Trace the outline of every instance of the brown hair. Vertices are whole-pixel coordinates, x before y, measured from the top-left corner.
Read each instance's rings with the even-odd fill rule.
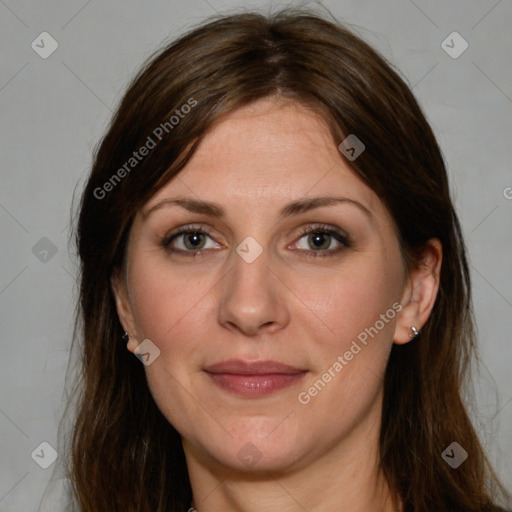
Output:
[[[185,511],[192,497],[180,436],[157,408],[146,383],[143,365],[120,344],[122,334],[109,281],[115,269],[122,269],[129,231],[136,211],[160,188],[184,167],[204,133],[222,116],[261,98],[277,96],[300,102],[318,111],[329,125],[336,146],[349,134],[356,134],[367,146],[363,154],[349,165],[379,195],[394,219],[405,261],[415,266],[423,243],[436,236],[444,246],[439,295],[431,315],[418,338],[402,346],[394,345],[386,372],[380,446],[381,464],[397,505],[403,503],[403,511],[428,512],[482,512],[492,510],[492,490],[498,486],[461,399],[475,347],[470,296],[470,280],[460,226],[451,201],[444,161],[431,129],[407,85],[381,56],[347,29],[311,11],[288,9],[266,16],[252,12],[218,17],[187,33],[154,56],[137,75],[124,96],[97,151],[91,173],[82,196],[77,229],[77,243],[81,264],[78,326],[83,336],[77,415],[71,438],[70,476],[81,511]],[[456,471],[441,458],[441,452],[455,439],[470,455]],[[150,142],[155,144],[145,157],[132,162],[133,152]],[[190,106],[177,122],[170,118],[184,105]]]

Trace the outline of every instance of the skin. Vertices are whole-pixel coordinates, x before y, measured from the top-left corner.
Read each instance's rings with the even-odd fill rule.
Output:
[[[114,275],[112,281],[120,321],[131,337],[127,348],[132,352],[146,338],[157,346],[161,355],[145,369],[152,395],[164,415],[182,436],[194,497],[193,505],[199,512],[236,511],[317,511],[334,510],[356,512],[393,510],[387,485],[378,468],[378,442],[383,393],[383,378],[392,344],[410,342],[411,325],[421,329],[432,309],[438,289],[442,250],[438,239],[428,241],[421,266],[409,272],[405,269],[391,217],[380,200],[343,160],[322,119],[307,107],[277,99],[260,100],[225,117],[208,133],[186,167],[152,197],[135,218],[129,240],[125,271]],[[229,359],[274,360],[308,371],[295,385],[263,397],[242,397],[218,388],[203,370],[205,365]],[[358,335],[377,321],[396,302],[403,307],[306,405],[299,402],[298,394],[309,389],[349,348]],[[199,240],[205,247],[195,256],[191,255],[190,236],[177,236],[170,245],[190,255],[169,253],[159,242],[180,227],[200,224],[209,233]],[[323,256],[307,256],[318,250],[302,228],[321,223],[348,233],[352,244],[348,247],[324,235]],[[321,196],[343,196],[359,203],[344,202],[282,217],[280,211],[289,202]],[[185,198],[214,202],[226,212],[222,218],[191,212],[180,206],[161,202],[170,198]],[[264,250],[252,263],[246,262],[235,250],[250,235]],[[250,468],[238,454],[248,442],[259,459]]]

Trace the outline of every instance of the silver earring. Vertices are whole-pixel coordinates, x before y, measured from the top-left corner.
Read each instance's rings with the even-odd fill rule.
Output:
[[[122,341],[126,343],[130,340],[130,336],[129,336],[128,332],[125,332],[122,336]]]
[[[414,326],[412,326],[411,329],[411,334],[410,332],[409,336],[411,339],[414,338],[420,334],[420,331]]]

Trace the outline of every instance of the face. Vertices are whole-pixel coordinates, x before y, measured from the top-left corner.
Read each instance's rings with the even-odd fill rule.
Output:
[[[151,392],[159,408],[183,438],[185,448],[201,459],[238,469],[285,470],[309,464],[380,418],[383,377],[391,346],[398,336],[407,279],[391,217],[380,200],[344,162],[321,117],[301,105],[262,99],[227,116],[208,133],[186,167],[152,197],[135,218],[130,236],[125,273],[114,284],[120,320],[132,337],[128,347],[131,351],[146,338],[161,352],[145,369]]]

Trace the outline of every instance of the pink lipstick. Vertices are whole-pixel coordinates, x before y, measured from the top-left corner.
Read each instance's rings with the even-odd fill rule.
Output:
[[[223,389],[242,396],[251,397],[258,397],[270,394],[290,386],[298,382],[308,371],[281,363],[270,361],[249,362],[240,360],[229,360],[217,363],[205,367],[204,371],[216,385]]]

